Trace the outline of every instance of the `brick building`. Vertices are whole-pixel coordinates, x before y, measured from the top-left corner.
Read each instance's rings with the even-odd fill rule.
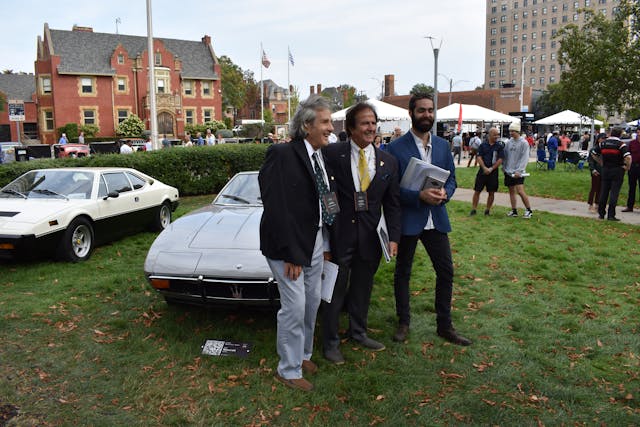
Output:
[[[20,129],[20,139],[23,141],[37,138],[37,114],[35,90],[35,76],[32,74],[0,74],[0,91],[4,104],[0,116],[0,141],[18,141],[18,126]],[[16,100],[24,102],[25,117],[25,122],[10,122],[9,117],[8,100]]]
[[[38,37],[35,71],[37,110],[40,141],[49,144],[56,142],[56,129],[68,123],[93,124],[99,127],[98,136],[114,137],[117,125],[131,114],[138,115],[150,128],[150,109],[148,79],[147,37],[93,32],[91,28],[74,26],[72,31],[50,29],[45,22],[43,38]],[[183,136],[185,124],[197,124],[222,119],[220,67],[211,44],[211,38],[205,34],[201,41],[189,41],[159,38],[153,40],[158,130],[159,135],[166,134],[170,137]]]

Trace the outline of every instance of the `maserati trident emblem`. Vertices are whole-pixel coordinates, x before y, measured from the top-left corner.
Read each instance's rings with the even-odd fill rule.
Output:
[[[240,287],[233,285],[235,286],[230,286],[230,288],[231,294],[234,299],[242,299],[242,290]]]

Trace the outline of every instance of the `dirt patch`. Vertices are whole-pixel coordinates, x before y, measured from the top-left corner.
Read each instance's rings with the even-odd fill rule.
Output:
[[[19,412],[19,408],[13,405],[9,404],[0,404],[0,427],[6,426],[9,421],[13,418],[17,416]]]

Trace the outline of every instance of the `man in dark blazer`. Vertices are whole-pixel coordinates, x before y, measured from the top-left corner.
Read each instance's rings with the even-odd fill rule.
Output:
[[[302,372],[312,374],[317,371],[317,365],[311,361],[315,323],[321,295],[321,280],[324,258],[323,253],[328,251],[328,227],[334,222],[337,206],[337,199],[331,173],[325,167],[320,149],[328,144],[329,134],[333,131],[330,107],[327,101],[319,96],[313,96],[300,104],[291,124],[292,141],[287,144],[272,145],[268,150],[259,174],[259,183],[264,209],[260,225],[260,247],[277,281],[281,305],[277,318],[277,350],[280,357],[275,378],[287,386],[305,391],[312,391],[313,385],[303,377]]]
[[[378,119],[374,107],[366,103],[358,103],[346,113],[346,129],[351,141],[332,144],[323,149],[328,165],[336,177],[340,212],[332,229],[331,250],[333,262],[339,264],[339,272],[332,297],[331,303],[322,302],[322,336],[324,357],[335,364],[345,363],[339,348],[340,341],[338,333],[340,312],[345,302],[349,318],[349,337],[364,347],[376,351],[384,350],[385,346],[367,335],[367,318],[374,277],[382,255],[382,249],[377,230],[383,208],[389,239],[388,250],[391,256],[395,256],[400,235],[400,217],[399,184],[396,160],[390,155],[376,148],[373,144],[375,138]]]
[[[452,324],[451,315],[451,307],[453,280],[453,265],[448,233],[451,228],[445,204],[452,197],[456,187],[455,168],[447,140],[430,133],[434,120],[434,108],[432,95],[427,94],[416,94],[411,97],[409,104],[409,112],[412,122],[411,130],[390,144],[387,151],[397,159],[401,177],[413,156],[444,169],[449,170],[450,174],[442,189],[430,188],[418,191],[400,188],[400,194],[402,209],[402,236],[399,244],[394,279],[394,288],[399,326],[393,337],[395,341],[402,342],[408,337],[410,319],[409,285],[414,255],[418,240],[422,242],[430,258],[436,274],[435,303],[438,336],[457,345],[470,345],[471,341],[457,333]]]

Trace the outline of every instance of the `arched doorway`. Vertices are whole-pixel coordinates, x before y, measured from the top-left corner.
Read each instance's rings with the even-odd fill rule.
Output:
[[[174,121],[173,117],[170,113],[166,112],[159,113],[157,118],[158,124],[158,134],[161,135],[167,134],[168,135],[174,135]]]

